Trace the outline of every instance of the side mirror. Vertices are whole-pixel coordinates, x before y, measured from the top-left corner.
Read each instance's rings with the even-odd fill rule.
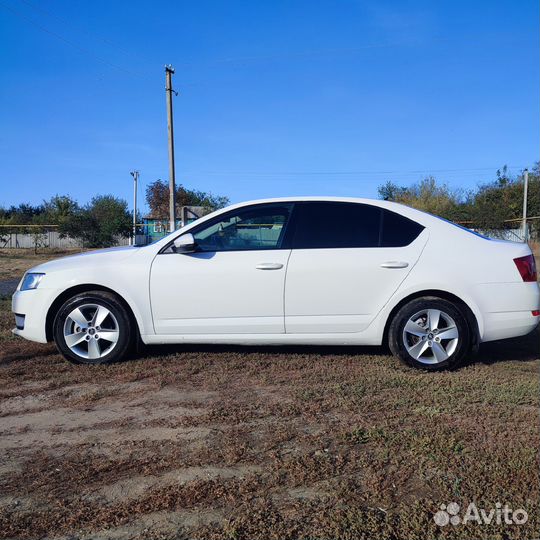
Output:
[[[178,253],[184,254],[188,253],[192,253],[196,251],[196,243],[194,238],[191,233],[187,233],[180,236],[174,240],[174,244],[175,252]]]

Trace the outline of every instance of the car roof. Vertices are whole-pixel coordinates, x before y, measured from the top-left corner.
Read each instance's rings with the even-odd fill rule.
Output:
[[[440,224],[440,219],[430,214],[396,202],[377,199],[348,197],[324,196],[296,196],[294,197],[286,197],[259,199],[241,202],[230,205],[222,210],[229,210],[246,206],[275,203],[300,202],[340,202],[364,204],[381,207],[398,213],[416,221],[426,226]]]

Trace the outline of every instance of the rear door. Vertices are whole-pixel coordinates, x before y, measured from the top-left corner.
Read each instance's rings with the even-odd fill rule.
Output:
[[[356,203],[316,201],[297,204],[295,208],[296,227],[287,272],[285,290],[285,327],[287,333],[322,333],[361,332],[368,326],[406,277],[419,258],[427,238],[427,233],[421,225],[398,214],[376,206]]]

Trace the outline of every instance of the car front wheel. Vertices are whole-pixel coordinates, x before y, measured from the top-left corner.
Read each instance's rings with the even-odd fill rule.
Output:
[[[80,364],[102,364],[116,361],[124,357],[130,348],[133,334],[128,314],[119,300],[112,294],[101,291],[92,291],[79,294],[67,300],[60,308],[55,318],[53,327],[54,339],[58,349],[69,362]]]
[[[433,371],[454,368],[460,364],[470,350],[470,332],[466,317],[456,305],[447,300],[434,297],[423,297],[411,301],[399,310],[391,323],[389,331],[389,345],[392,353],[409,365],[416,368]]]

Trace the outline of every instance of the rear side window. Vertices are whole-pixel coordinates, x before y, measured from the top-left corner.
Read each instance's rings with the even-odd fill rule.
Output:
[[[298,205],[296,231],[294,236],[293,247],[297,249],[377,247],[378,247],[381,216],[381,209],[374,206],[351,203],[309,202]]]
[[[382,222],[381,247],[402,247],[410,244],[417,238],[424,228],[423,226],[399,214],[387,210],[383,210]]]
[[[296,229],[293,242],[293,249],[354,248],[402,247],[411,243],[423,231],[423,226],[403,216],[376,206],[354,203],[326,202],[308,202],[297,205],[296,211]]]

